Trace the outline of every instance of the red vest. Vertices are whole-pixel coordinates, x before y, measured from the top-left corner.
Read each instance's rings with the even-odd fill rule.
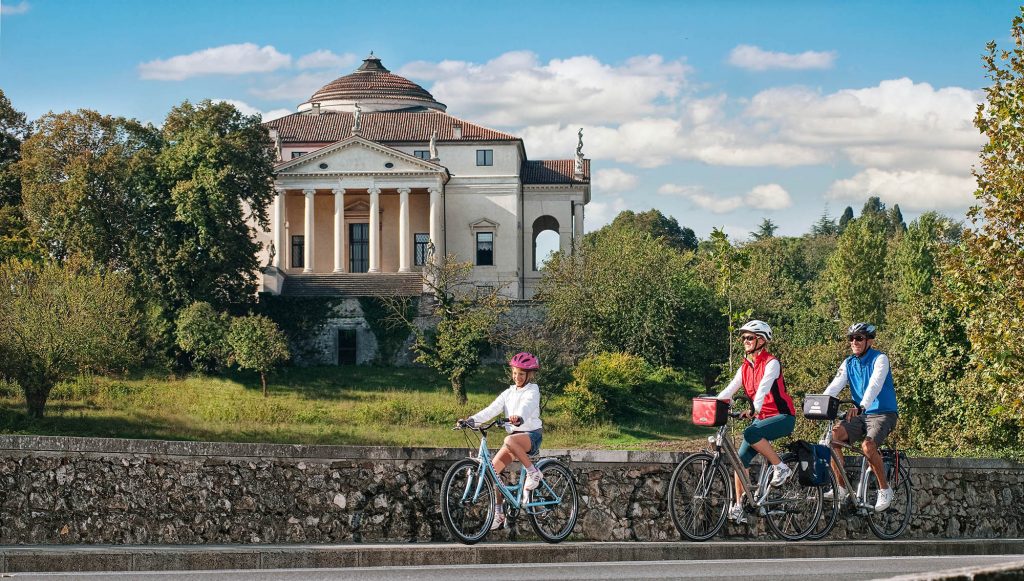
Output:
[[[767,393],[757,418],[764,419],[781,414],[795,415],[793,401],[785,389],[780,365],[780,374]],[[742,384],[747,395],[753,403],[759,385],[764,374],[766,365],[777,358],[762,349],[752,362],[745,358],[742,367]]]

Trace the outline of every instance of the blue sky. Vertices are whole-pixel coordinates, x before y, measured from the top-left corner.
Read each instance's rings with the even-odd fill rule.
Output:
[[[970,122],[985,83],[980,58],[989,39],[1009,47],[1009,25],[1019,8],[1011,2],[522,2],[502,6],[477,2],[190,1],[0,0],[0,86],[18,109],[34,118],[46,112],[85,108],[157,123],[181,100],[224,99],[271,116],[293,109],[318,87],[353,70],[371,49],[394,71],[424,85],[454,115],[523,136],[531,158],[571,158],[578,128],[585,128],[584,152],[594,160],[593,202],[587,209],[589,230],[610,219],[620,210],[658,208],[704,236],[716,225],[742,239],[766,216],[781,226],[780,234],[801,235],[826,208],[836,216],[849,204],[857,211],[870,193],[890,204],[899,203],[908,219],[931,208],[959,218],[972,200],[970,167],[982,142]]]

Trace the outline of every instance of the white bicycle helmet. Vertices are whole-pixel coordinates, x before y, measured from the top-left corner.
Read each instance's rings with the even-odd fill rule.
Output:
[[[760,320],[751,320],[743,325],[737,332],[750,332],[760,336],[767,341],[771,341],[773,338],[772,328],[766,323]]]

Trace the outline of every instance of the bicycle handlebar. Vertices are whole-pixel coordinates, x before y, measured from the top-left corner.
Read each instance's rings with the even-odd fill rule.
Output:
[[[466,429],[470,429],[476,431],[483,432],[493,427],[503,427],[507,424],[517,425],[504,418],[497,418],[489,423],[479,424],[480,425],[471,424],[463,420],[458,420],[455,427],[451,429],[455,431]]]

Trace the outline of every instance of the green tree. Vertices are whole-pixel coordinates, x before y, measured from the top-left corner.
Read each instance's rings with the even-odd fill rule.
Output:
[[[995,42],[989,42],[983,59],[987,76],[991,83],[985,90],[986,100],[978,109],[974,122],[986,139],[981,151],[980,160],[974,171],[978,187],[975,193],[978,203],[968,214],[971,226],[963,232],[963,245],[946,272],[954,290],[954,300],[966,318],[968,335],[973,345],[974,360],[997,405],[994,411],[1003,417],[1020,418],[1024,413],[1024,386],[1019,363],[1024,357],[1024,343],[1019,339],[1024,324],[1024,188],[1024,153],[1020,146],[1024,139],[1024,128],[1019,121],[1024,115],[1024,9],[1012,21],[1011,33],[1014,44],[1012,50],[998,50]],[[1019,430],[1017,446],[1022,448],[1021,434]]]
[[[754,240],[761,240],[774,237],[775,233],[778,229],[778,226],[770,218],[763,218],[762,222],[761,222],[757,231],[750,233]]]
[[[271,319],[261,315],[250,315],[232,319],[227,336],[227,342],[230,349],[232,361],[241,368],[259,372],[263,396],[268,397],[266,374],[290,357],[286,336]]]
[[[72,265],[47,264],[39,265],[26,262],[10,261],[0,266],[0,334],[0,358],[3,362],[3,374],[18,383],[24,391],[29,416],[43,418],[46,401],[55,384],[85,372],[109,372],[133,365],[141,358],[135,335],[138,313],[128,290],[128,278],[118,273],[102,273]]]
[[[674,217],[666,216],[656,209],[652,209],[644,212],[635,213],[629,210],[623,211],[614,219],[612,223],[602,228],[602,230],[615,230],[625,228],[631,228],[640,232],[650,234],[653,238],[661,240],[669,246],[680,251],[696,251],[698,243],[697,237],[692,229],[680,226]]]
[[[890,226],[889,232],[890,236],[900,233],[905,233],[907,230],[907,226],[905,222],[900,208],[898,204],[896,204],[888,211],[888,218]]]
[[[226,313],[217,313],[209,303],[196,302],[179,312],[176,324],[175,334],[178,346],[192,357],[193,367],[204,370],[211,370],[228,362],[229,348],[226,338],[232,322]]]
[[[30,127],[23,112],[18,112],[0,88],[0,206],[18,206],[21,202],[21,186],[15,167],[20,157],[20,149],[22,142],[30,135]]]
[[[888,244],[886,233],[888,221],[883,214],[868,212],[847,225],[837,242],[836,248],[829,260],[824,276],[827,302],[833,306],[833,315],[837,315],[843,322],[869,321],[881,326],[884,320],[887,291],[885,266]]]
[[[818,221],[812,226],[810,234],[817,237],[837,236],[839,233],[839,227],[836,220],[829,216],[827,207],[823,212]]]
[[[678,252],[648,234],[632,229],[608,229],[589,234],[571,255],[557,254],[548,265],[538,293],[547,307],[546,324],[562,339],[560,344],[577,348],[584,354],[606,351],[624,352],[642,357],[654,365],[673,364],[701,372],[708,366],[715,343],[708,340],[721,338],[721,327],[711,313],[717,310],[712,294],[698,280],[691,267],[692,255]]]
[[[840,218],[838,223],[838,227],[839,233],[843,232],[848,224],[854,219],[854,215],[852,207],[847,206],[844,211]]]
[[[274,154],[271,141],[258,116],[245,116],[230,104],[205,101],[197,105],[186,102],[174,108],[165,119],[161,134],[165,143],[157,161],[159,177],[167,192],[173,211],[164,242],[156,250],[170,304],[178,308],[199,300],[208,302],[219,310],[249,303],[255,295],[259,245],[254,239],[248,220],[252,217],[261,228],[268,225],[267,209],[274,196],[272,185]]]

